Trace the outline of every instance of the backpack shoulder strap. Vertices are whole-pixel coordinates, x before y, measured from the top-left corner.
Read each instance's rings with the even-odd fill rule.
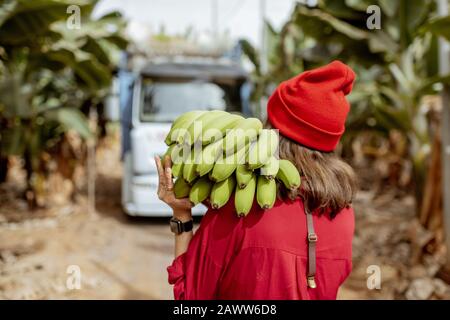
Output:
[[[307,223],[307,230],[308,252],[308,264],[307,283],[308,287],[313,289],[316,288],[315,276],[316,270],[316,243],[318,239],[317,235],[314,229],[313,217],[309,210],[305,208],[306,217]]]

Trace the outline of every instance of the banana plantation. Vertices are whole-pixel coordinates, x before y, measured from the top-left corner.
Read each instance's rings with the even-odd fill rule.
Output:
[[[174,151],[162,143],[174,118],[165,119],[155,131],[135,131],[138,125],[146,126],[164,112],[163,102],[174,115],[193,110],[188,99],[207,87],[209,93],[195,98],[194,103],[210,103],[216,95],[244,111],[217,115],[212,124],[226,129],[231,123],[255,121],[242,117],[250,114],[259,120],[248,125],[264,131],[267,100],[278,84],[303,72],[340,59],[356,72],[356,81],[348,98],[351,105],[344,136],[335,152],[348,162],[357,173],[359,191],[354,201],[356,228],[353,246],[354,269],[340,292],[342,299],[450,299],[450,255],[446,243],[450,221],[446,215],[444,194],[449,186],[445,178],[446,158],[442,156],[450,124],[446,122],[450,83],[449,55],[442,50],[450,39],[450,15],[442,11],[442,0],[335,0],[293,1],[287,20],[276,25],[268,19],[262,23],[262,46],[244,37],[235,38],[239,65],[245,72],[228,69],[226,76],[201,69],[203,83],[183,82],[194,70],[143,68],[136,61],[153,62],[171,55],[178,57],[180,43],[191,41],[188,33],[171,37],[162,31],[137,44],[127,31],[130,23],[120,10],[113,9],[102,15],[94,14],[103,0],[0,0],[0,299],[171,299],[171,289],[166,282],[165,267],[171,263],[172,239],[167,225],[152,217],[144,221],[130,217],[124,194],[145,198],[156,197],[145,190],[157,180],[144,179],[154,155]],[[217,200],[210,203],[217,208],[224,206],[223,196],[249,183],[276,190],[275,180],[260,178],[285,174],[280,180],[289,190],[301,183],[297,170],[286,160],[276,165],[276,171],[257,176],[242,165],[232,167],[225,165],[213,172],[214,162],[203,167],[174,163],[172,170],[185,170],[192,181],[177,179],[174,192],[184,197],[189,195],[188,184],[196,179],[196,170],[212,171],[200,182],[225,181],[205,194],[199,186],[193,204],[202,203],[214,191]],[[121,121],[106,121],[106,104],[119,79],[124,73],[133,78],[133,88],[120,103]],[[80,265],[88,282],[79,291],[65,288],[67,265]],[[381,269],[381,288],[369,288],[370,265]],[[139,174],[136,190],[129,190],[127,173],[133,167]],[[127,114],[126,103],[138,96],[143,110]],[[270,208],[275,201],[275,190],[270,199],[253,196],[261,208]],[[208,68],[210,61],[227,55],[204,53],[199,58]],[[142,164],[126,153],[133,148],[144,155]],[[150,146],[162,145],[157,151],[135,142],[139,138],[151,140]],[[69,190],[67,197],[55,204],[54,200],[62,192],[63,186]],[[247,201],[238,211],[244,217],[252,204]],[[202,46],[188,44],[189,58]],[[32,266],[23,280],[22,265]],[[124,55],[132,57],[125,68],[121,60]],[[142,257],[150,261],[152,271],[141,261]],[[168,52],[155,54],[155,48],[164,48]],[[208,151],[217,152],[213,140]],[[180,85],[179,96],[170,92]],[[156,285],[151,290],[145,287],[148,282]],[[244,92],[248,92],[248,104],[243,100]],[[87,185],[90,178],[95,180],[92,188]],[[214,73],[214,81],[203,80]],[[120,90],[128,90],[129,85],[121,85]],[[90,154],[95,164],[88,164]],[[228,179],[235,172],[238,179]],[[132,210],[145,210],[136,205]]]
[[[0,119],[1,125],[0,154],[1,172],[0,181],[5,181],[8,170],[8,158],[14,156],[20,158],[26,174],[27,186],[24,194],[32,207],[38,204],[46,192],[45,180],[52,171],[58,172],[71,179],[77,164],[84,161],[85,153],[84,143],[77,147],[70,141],[73,135],[85,142],[90,138],[94,138],[87,122],[88,111],[92,108],[99,108],[110,86],[119,50],[126,48],[127,42],[122,33],[125,24],[119,13],[115,12],[95,20],[89,18],[96,1],[20,1],[2,1],[0,9],[1,14],[0,29]],[[66,8],[71,5],[78,6],[81,14],[80,18],[81,29],[67,28],[67,15]]]

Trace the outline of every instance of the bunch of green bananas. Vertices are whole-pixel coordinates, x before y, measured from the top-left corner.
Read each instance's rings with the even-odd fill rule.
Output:
[[[277,130],[264,129],[260,120],[255,118],[244,118],[239,115],[217,110],[207,111],[194,110],[186,113],[177,118],[173,123],[165,141],[168,146],[165,156],[170,156],[172,160],[172,175],[177,178],[174,185],[174,191],[177,198],[189,197],[190,201],[196,205],[209,199],[212,208],[217,209],[225,205],[233,194],[237,216],[246,216],[251,210],[255,197],[259,206],[264,209],[271,209],[276,201],[277,187],[276,179],[280,181],[287,189],[294,190],[300,186],[300,175],[296,167],[290,161],[277,158],[278,140]]]

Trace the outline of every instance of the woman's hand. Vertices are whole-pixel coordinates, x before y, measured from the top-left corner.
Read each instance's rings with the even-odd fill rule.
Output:
[[[159,178],[158,195],[159,199],[166,203],[172,208],[174,217],[175,217],[183,221],[192,219],[192,214],[191,209],[193,205],[188,198],[178,199],[176,198],[173,190],[172,169],[172,165],[170,157],[166,156],[164,160],[164,167],[160,158],[156,155],[155,161],[158,172]]]

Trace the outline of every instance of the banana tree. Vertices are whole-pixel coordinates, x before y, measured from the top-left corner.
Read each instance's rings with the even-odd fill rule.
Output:
[[[97,1],[82,1],[47,0],[31,1],[18,0],[4,2],[0,7],[0,117],[1,125],[0,152],[3,157],[13,155],[23,157],[28,181],[28,192],[35,203],[37,191],[45,189],[42,185],[48,172],[47,161],[62,149],[57,146],[64,142],[68,130],[77,132],[80,137],[86,139],[91,136],[85,116],[82,111],[82,106],[96,104],[106,94],[110,83],[115,62],[113,53],[119,48],[123,48],[128,44],[122,34],[124,23],[120,15],[114,12],[96,20],[91,20],[90,15]],[[81,11],[81,29],[70,29],[66,28],[67,7],[74,4],[79,6]]]

